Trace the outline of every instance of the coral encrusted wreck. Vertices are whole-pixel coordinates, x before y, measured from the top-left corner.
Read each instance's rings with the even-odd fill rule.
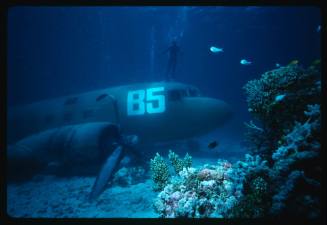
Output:
[[[320,100],[321,89],[320,76],[320,67],[314,65],[305,70],[296,64],[266,72],[257,80],[249,81],[244,88],[246,92],[249,111],[255,120],[245,124],[248,129],[245,135],[251,155],[247,153],[243,160],[232,164],[227,161],[220,160],[214,165],[205,165],[197,168],[189,167],[177,170],[175,175],[166,180],[166,173],[163,173],[164,182],[162,183],[161,190],[154,202],[154,208],[160,217],[208,217],[241,218],[277,217],[316,218],[321,216],[321,187],[322,169],[320,160],[321,156],[321,123]]]

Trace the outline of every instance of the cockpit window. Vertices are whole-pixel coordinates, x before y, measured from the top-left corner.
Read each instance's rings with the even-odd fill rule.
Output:
[[[182,99],[183,97],[187,96],[187,94],[186,90],[179,89],[179,91],[177,88],[176,90],[172,90],[168,91],[168,99],[171,101],[178,101]]]

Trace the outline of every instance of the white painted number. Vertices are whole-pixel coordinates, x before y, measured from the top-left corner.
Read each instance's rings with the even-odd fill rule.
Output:
[[[128,92],[127,106],[128,114],[129,115],[143,115],[145,112],[145,103],[144,105],[145,91],[143,90],[135,90],[137,91],[132,91]]]
[[[153,101],[151,102],[146,103],[147,107],[147,113],[151,114],[154,113],[161,113],[165,111],[165,96],[163,95],[155,95],[155,92],[160,92],[164,91],[164,87],[159,87],[155,88],[151,88],[147,89],[147,96],[146,94],[147,99],[145,100],[149,101]],[[154,101],[156,101],[158,102],[158,106],[155,107],[154,105]]]
[[[166,110],[165,105],[165,96],[162,94],[158,94],[158,92],[162,92],[164,91],[164,87],[158,87],[154,88],[150,88],[145,91],[146,90],[140,90],[130,91],[128,92],[127,101],[127,114],[130,115],[141,115],[145,114],[145,111],[150,114],[157,113],[161,113],[165,111]],[[146,105],[145,102],[145,92],[146,94]]]

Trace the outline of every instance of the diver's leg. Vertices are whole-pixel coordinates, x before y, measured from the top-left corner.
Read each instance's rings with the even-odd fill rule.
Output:
[[[172,61],[170,58],[167,66],[166,75],[166,79],[168,82],[171,78],[172,65]]]
[[[170,60],[167,65],[165,77],[165,80],[168,81],[169,80],[170,66]]]
[[[171,77],[172,80],[175,79],[176,63],[176,62],[175,60],[172,64],[172,68]]]

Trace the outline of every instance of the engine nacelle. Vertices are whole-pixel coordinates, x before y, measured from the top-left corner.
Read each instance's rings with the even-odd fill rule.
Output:
[[[13,175],[14,176],[34,173],[38,170],[47,167],[51,163],[56,162],[61,164],[70,166],[87,164],[88,165],[102,161],[106,155],[110,153],[113,142],[119,142],[120,138],[121,138],[118,126],[111,123],[101,122],[95,122],[93,123],[89,123],[65,126],[63,127],[47,130],[27,137],[8,147],[7,153],[9,170],[9,176]]]

